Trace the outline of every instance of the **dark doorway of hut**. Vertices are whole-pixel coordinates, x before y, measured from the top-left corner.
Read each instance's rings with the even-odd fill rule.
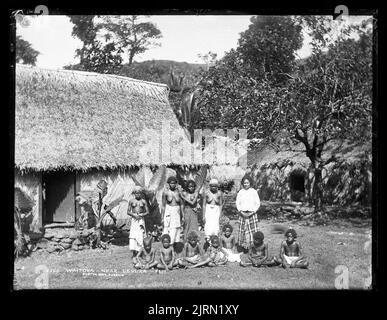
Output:
[[[76,209],[75,196],[75,190],[76,178],[75,173],[71,172],[55,171],[53,172],[43,173],[43,224],[62,223],[72,224],[75,220]]]
[[[299,201],[303,201],[305,194],[305,173],[302,171],[294,170],[290,175],[289,183],[290,181],[291,200],[299,202]]]

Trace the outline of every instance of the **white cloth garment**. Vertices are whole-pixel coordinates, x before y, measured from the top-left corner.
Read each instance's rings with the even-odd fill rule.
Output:
[[[255,212],[259,209],[260,205],[260,200],[258,194],[258,193],[254,188],[253,188],[246,189],[242,189],[238,192],[236,200],[236,206],[238,211],[251,211]]]
[[[206,205],[205,218],[205,224],[204,231],[206,236],[217,235],[218,235],[219,232],[220,206],[216,205],[208,204]]]
[[[164,226],[163,233],[165,234],[169,234],[171,238],[171,244],[175,243],[180,241],[181,222],[180,211],[180,206],[174,206],[166,205],[165,209],[164,220]]]
[[[143,218],[139,219],[139,220],[132,218],[131,221],[129,237],[129,249],[139,251],[143,244],[143,240],[146,233],[145,232],[145,223]]]
[[[286,261],[286,263],[290,264],[299,258],[297,257],[299,256],[290,256],[284,255],[284,257]]]
[[[228,253],[228,257],[227,257],[229,262],[240,262],[241,260],[240,255],[241,257],[241,253],[233,253],[231,249],[224,248],[224,250]]]

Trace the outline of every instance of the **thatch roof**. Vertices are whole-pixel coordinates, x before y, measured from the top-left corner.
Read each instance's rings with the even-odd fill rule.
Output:
[[[290,151],[288,146],[282,145],[275,147],[272,145],[263,143],[254,150],[249,150],[247,154],[247,162],[249,167],[254,167],[259,168],[265,165],[270,165],[286,161],[290,161],[294,164],[306,168],[311,164],[305,153],[304,146],[300,143],[295,146],[294,145]],[[336,156],[338,162],[344,162],[350,164],[365,160],[372,162],[372,147],[371,140],[369,143],[355,144],[344,140],[342,141],[332,141],[327,143],[323,153],[323,159],[327,159],[334,155]]]
[[[158,138],[161,134],[162,125],[169,122],[171,133],[186,145],[190,145],[168,102],[169,89],[166,85],[142,81],[119,76],[76,71],[42,69],[17,64],[16,70],[15,135],[15,166],[22,170],[45,170],[68,169],[87,170],[91,168],[113,168],[139,165],[184,164],[189,163],[184,159],[174,155],[171,159],[157,157],[153,154],[144,155],[144,150],[156,152],[162,148]]]

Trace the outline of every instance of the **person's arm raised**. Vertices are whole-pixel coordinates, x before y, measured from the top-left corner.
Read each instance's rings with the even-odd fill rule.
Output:
[[[204,225],[206,222],[205,215],[206,211],[207,199],[207,195],[206,190],[207,189],[203,188],[203,195],[202,199],[203,197],[202,203],[203,201],[202,206],[202,221]]]
[[[220,219],[223,215],[223,207],[224,201],[223,192],[221,191],[219,191],[219,196],[220,212]]]
[[[166,203],[166,190],[164,189],[162,194],[162,198],[161,215],[161,223],[163,226],[164,222],[164,219]]]

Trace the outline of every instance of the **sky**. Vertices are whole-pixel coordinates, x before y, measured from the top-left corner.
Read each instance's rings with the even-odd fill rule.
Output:
[[[237,46],[240,33],[248,28],[251,16],[243,15],[213,16],[209,15],[203,16],[175,16],[150,16],[149,21],[153,22],[160,30],[163,36],[159,41],[161,46],[152,48],[140,55],[136,56],[134,60],[139,62],[149,60],[171,60],[192,63],[203,63],[197,54],[204,54],[210,51],[216,53],[218,59],[223,57],[225,52]],[[34,49],[40,52],[37,61],[37,67],[54,68],[61,68],[65,65],[79,63],[74,51],[82,45],[80,40],[71,36],[73,25],[67,16],[51,15],[42,15],[29,18],[30,23],[28,26],[17,24],[17,34],[30,43]],[[297,53],[298,57],[303,58],[309,55],[311,51],[309,44],[310,38],[304,35],[304,45]],[[365,17],[353,17],[351,21],[361,21]]]

